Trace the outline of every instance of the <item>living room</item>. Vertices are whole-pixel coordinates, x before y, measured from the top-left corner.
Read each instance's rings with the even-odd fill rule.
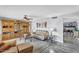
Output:
[[[10,6],[6,5],[2,5],[4,6],[0,6],[0,33],[1,37],[0,35],[0,52],[5,53],[59,53],[63,52],[62,53],[64,52],[62,51],[67,52],[70,50],[65,51],[63,50],[66,49],[62,47],[66,44],[64,44],[63,33],[63,17],[61,16],[73,13],[78,11],[79,9],[78,9],[79,7],[77,6],[63,6],[65,5],[61,6],[47,5],[35,5],[37,6],[33,5],[8,5]],[[74,11],[72,10],[75,9]]]

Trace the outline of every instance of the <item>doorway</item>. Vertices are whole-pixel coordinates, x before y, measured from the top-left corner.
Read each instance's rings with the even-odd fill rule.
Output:
[[[70,22],[63,22],[63,34],[64,42],[69,43],[73,43],[76,38],[78,37],[77,26],[77,22],[76,21],[72,21]]]

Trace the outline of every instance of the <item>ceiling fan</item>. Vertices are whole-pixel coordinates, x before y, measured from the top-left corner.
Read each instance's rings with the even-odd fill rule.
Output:
[[[24,19],[28,20],[32,20],[34,19],[29,16],[28,15],[24,15]]]

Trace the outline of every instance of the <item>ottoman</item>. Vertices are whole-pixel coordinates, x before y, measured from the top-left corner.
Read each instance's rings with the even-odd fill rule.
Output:
[[[18,53],[32,53],[33,51],[33,45],[29,44],[21,44],[17,45],[17,47]]]

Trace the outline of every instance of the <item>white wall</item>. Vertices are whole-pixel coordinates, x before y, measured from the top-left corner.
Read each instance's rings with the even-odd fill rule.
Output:
[[[61,18],[53,19],[49,18],[49,19],[42,18],[44,19],[34,19],[32,23],[32,31],[35,31],[37,29],[43,29],[41,30],[45,29],[43,30],[48,30],[50,34],[51,30],[52,29],[57,28],[57,29],[59,36],[57,39],[58,42],[62,42],[63,44],[63,20]],[[36,23],[39,22],[45,22],[43,21],[47,21],[47,28],[36,28]]]

